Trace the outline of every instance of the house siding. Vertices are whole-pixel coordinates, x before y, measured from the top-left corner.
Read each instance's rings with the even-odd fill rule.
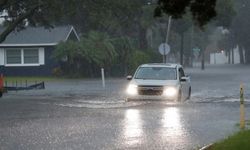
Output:
[[[2,73],[6,76],[48,76],[52,75],[52,71],[55,67],[59,66],[58,65],[54,59],[52,58],[54,47],[50,46],[51,47],[44,47],[45,59],[44,65],[36,66],[0,66],[0,73]]]

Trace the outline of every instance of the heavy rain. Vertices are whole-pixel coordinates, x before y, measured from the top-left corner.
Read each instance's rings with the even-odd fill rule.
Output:
[[[0,0],[0,150],[54,149],[59,150],[78,149],[94,150],[105,149],[187,150],[216,148],[216,143],[240,132],[249,134],[250,122],[250,40],[250,21],[249,17],[250,3],[246,0],[209,0],[205,1],[193,0],[97,0],[66,0],[62,2],[57,0],[32,1],[26,0]],[[247,149],[247,138],[241,138],[242,144],[236,149]],[[234,146],[220,149],[233,149]]]

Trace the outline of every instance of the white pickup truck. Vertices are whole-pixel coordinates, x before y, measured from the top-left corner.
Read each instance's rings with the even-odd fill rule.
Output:
[[[185,75],[182,65],[176,64],[152,63],[151,63],[152,64],[144,64],[139,66],[136,71],[133,77],[130,75],[126,78],[131,81],[129,83],[126,91],[127,93],[127,101],[136,100],[158,100],[156,99],[164,100],[179,101],[183,101],[190,98],[191,94],[191,90],[190,77]]]

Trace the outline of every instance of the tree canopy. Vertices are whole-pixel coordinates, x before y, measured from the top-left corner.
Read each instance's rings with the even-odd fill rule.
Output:
[[[0,3],[0,12],[5,12],[3,18],[5,18],[5,30],[0,32],[0,42],[2,42],[10,32],[23,29],[26,25],[51,27],[59,25],[66,25],[71,24],[76,28],[82,38],[80,43],[74,42],[60,43],[55,54],[59,62],[68,55],[68,68],[73,68],[77,71],[79,67],[94,68],[90,73],[100,67],[115,67],[125,74],[134,66],[145,61],[152,62],[161,62],[161,56],[158,52],[158,46],[165,41],[168,21],[168,16],[172,15],[173,19],[169,40],[171,51],[169,55],[173,61],[184,59],[185,62],[192,57],[192,48],[197,47],[201,49],[205,49],[209,43],[207,39],[212,32],[219,26],[230,29],[230,33],[238,34],[244,30],[245,33],[240,35],[235,35],[240,43],[247,43],[247,40],[242,40],[243,35],[249,32],[241,28],[237,28],[237,22],[248,22],[240,17],[246,16],[248,11],[237,11],[238,14],[235,20],[234,0],[136,0],[66,0],[62,1],[56,0],[2,0]],[[246,25],[241,24],[241,26],[247,29]],[[233,26],[230,25],[233,19]],[[153,17],[155,16],[163,16],[161,17]],[[183,58],[179,59],[180,55]]]
[[[76,1],[78,0],[65,0],[63,1],[53,0],[2,0],[0,2],[0,12],[6,12],[0,17],[5,19],[5,28],[0,34],[0,43],[5,40],[9,33],[16,29],[19,30],[23,29],[27,24],[31,25],[32,26],[38,26],[53,27],[52,25],[55,21],[60,19],[61,17],[71,13],[74,9],[76,6]]]
[[[173,16],[175,18],[180,18],[189,10],[191,11],[193,19],[198,26],[202,27],[206,24],[213,18],[217,15],[216,10],[216,0],[158,0],[158,5],[155,10],[154,15],[157,16],[162,16],[163,13]]]

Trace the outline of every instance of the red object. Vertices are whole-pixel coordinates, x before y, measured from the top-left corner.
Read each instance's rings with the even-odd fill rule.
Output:
[[[1,73],[0,78],[0,91],[3,91],[4,81],[3,75]]]

